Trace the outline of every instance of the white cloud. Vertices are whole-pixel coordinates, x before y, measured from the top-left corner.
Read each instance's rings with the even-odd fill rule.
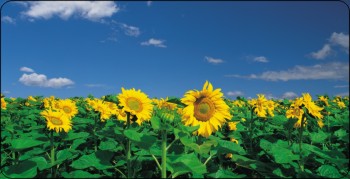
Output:
[[[97,87],[104,87],[107,85],[101,84],[86,84],[85,86],[92,88]]]
[[[74,83],[72,80],[65,78],[58,77],[60,78],[55,78],[47,79],[46,75],[42,74],[33,73],[31,74],[23,74],[18,81],[27,86],[35,86],[46,87],[57,88],[74,84]]]
[[[333,87],[335,88],[349,88],[349,85],[337,85],[335,86]]]
[[[285,98],[289,99],[293,99],[299,96],[295,93],[293,92],[285,92],[282,96],[283,100]]]
[[[205,56],[206,61],[210,63],[215,64],[223,63],[224,61],[221,59],[217,59],[210,57]]]
[[[7,90],[6,90],[1,93],[8,94],[11,92]]]
[[[316,52],[312,52],[311,55],[313,58],[318,59],[325,59],[329,54],[330,56],[330,54],[332,50],[330,45],[329,44],[325,44],[323,47],[323,48]]]
[[[226,77],[244,78],[251,79],[260,79],[268,81],[277,81],[300,80],[344,80],[349,81],[349,63],[333,62],[334,63],[319,64],[311,66],[295,66],[294,68],[282,71],[266,71],[259,75],[255,74],[252,74],[248,76],[236,75],[238,74],[230,75],[226,75]]]
[[[126,35],[136,37],[140,35],[141,33],[138,27],[131,26],[121,23],[120,25]]]
[[[349,51],[349,37],[348,33],[346,36],[346,34],[333,32],[329,40],[332,44],[336,45],[340,45],[341,46],[347,50],[348,53]]]
[[[147,41],[141,43],[141,45],[145,46],[149,46],[152,45],[156,47],[159,47],[166,48],[166,46],[164,44],[165,41],[164,40],[160,40],[152,38]]]
[[[270,61],[265,57],[263,56],[258,56],[260,57],[254,57],[254,59],[253,60],[257,62],[259,62],[266,63]]]
[[[230,91],[226,93],[228,96],[242,96],[245,94],[243,92],[239,91]]]
[[[21,67],[20,70],[21,71],[30,73],[34,72],[34,70],[30,68],[26,67]]]
[[[3,16],[1,19],[1,21],[7,23],[12,24],[16,24],[15,19],[10,17],[11,16]]]
[[[150,7],[152,3],[152,1],[147,1],[147,6]]]
[[[336,96],[344,96],[342,97],[346,96],[349,96],[349,91],[345,92],[336,94]]]
[[[32,1],[28,2],[29,8],[28,10],[21,13],[31,18],[38,19],[42,18],[45,19],[49,19],[53,17],[53,16],[57,16],[61,18],[66,20],[70,18],[70,17],[74,15],[90,20],[94,21],[99,20],[106,17],[111,17],[115,13],[119,11],[119,9],[115,3],[111,1],[40,1],[36,2]]]

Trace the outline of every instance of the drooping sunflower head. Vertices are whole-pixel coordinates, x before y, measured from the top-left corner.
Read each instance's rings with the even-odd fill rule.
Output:
[[[136,116],[137,118],[137,123],[140,124],[144,121],[148,121],[151,117],[153,108],[152,101],[148,98],[146,94],[137,89],[137,91],[133,88],[129,90],[124,90],[126,89],[122,88],[122,93],[121,93],[117,96],[119,100],[119,105],[122,106],[124,111]]]
[[[28,96],[27,100],[28,99],[30,101],[38,101],[32,96]]]
[[[41,115],[45,117],[47,121],[47,128],[49,128],[49,130],[54,130],[58,133],[59,132],[63,129],[66,133],[67,132],[72,129],[72,127],[71,120],[64,114],[62,112],[49,110],[44,110],[46,111],[41,112]]]
[[[187,92],[181,100],[181,102],[188,106],[183,109],[182,116],[182,122],[187,126],[195,126],[200,125],[200,126],[197,132],[199,136],[200,135],[207,137],[211,135],[212,133],[217,131],[219,127],[221,127],[223,123],[225,123],[227,119],[231,119],[231,115],[229,111],[229,107],[222,98],[223,94],[222,95],[221,89],[217,89],[213,90],[212,84],[206,81],[203,87],[202,91],[191,90]]]

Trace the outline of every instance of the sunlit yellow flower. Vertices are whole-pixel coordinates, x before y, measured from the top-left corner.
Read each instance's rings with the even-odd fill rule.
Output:
[[[236,121],[234,122],[228,122],[229,130],[233,130],[233,131],[237,130],[237,125],[239,122],[240,121]]]
[[[1,109],[6,109],[6,105],[7,106],[5,99],[4,101],[4,98],[1,98]]]
[[[329,106],[328,99],[324,96],[319,96],[319,100],[325,103],[326,106]]]
[[[132,115],[134,115],[137,117],[137,121],[136,121],[139,125],[143,122],[145,121],[149,121],[151,117],[153,108],[152,102],[147,96],[147,95],[139,90],[136,91],[134,88],[129,90],[124,90],[126,89],[122,88],[122,93],[121,93],[117,96],[119,100],[119,105],[122,106],[124,111],[128,112]]]
[[[245,118],[241,118],[241,121],[244,122],[247,120]]]
[[[182,118],[182,122],[187,126],[195,126],[199,125],[200,126],[196,134],[206,137],[210,136],[212,133],[217,131],[222,125],[227,120],[231,119],[231,115],[229,111],[229,107],[222,98],[223,94],[220,88],[213,90],[212,84],[206,81],[203,87],[202,91],[192,90],[188,91],[180,101],[186,105],[187,105],[183,110]]]
[[[29,102],[25,102],[25,106],[30,106],[30,103]]]
[[[300,128],[301,126],[301,121],[302,123],[301,119],[298,119],[296,123],[294,125],[295,128]],[[307,123],[306,118],[305,116],[304,119],[304,123],[303,127],[305,127]]]
[[[31,101],[38,101],[36,99],[31,96],[30,95],[27,99]]]
[[[323,117],[323,116],[320,111],[324,108],[322,108],[320,107],[315,104],[312,100],[312,98],[310,94],[308,93],[303,93],[303,103],[308,110],[308,114],[309,113],[318,119],[322,119]]]
[[[171,110],[175,110],[177,106],[177,105],[173,103],[167,102],[168,98],[168,97],[165,99],[161,98],[160,100],[157,100],[156,105],[157,103],[157,107],[161,109],[161,108],[165,108]]]
[[[244,106],[244,102],[240,100],[235,100],[233,103],[234,106],[239,107],[243,107]]]
[[[290,107],[286,112],[286,117],[289,118],[295,118],[299,120],[295,123],[295,127],[300,127],[301,123],[301,120],[303,116],[304,112],[304,111],[301,106],[302,106],[303,102],[302,98],[296,98],[293,103],[292,103]]]
[[[119,110],[117,104],[112,102],[105,101],[105,103],[108,107],[110,112],[112,115],[117,115],[115,116],[119,115]]]
[[[274,112],[274,110],[277,105],[274,101],[270,100],[267,100],[265,104],[269,115],[273,117],[274,115],[273,110]]]
[[[266,117],[267,113],[266,111],[267,109],[266,105],[267,101],[267,100],[263,94],[257,94],[258,98],[259,99],[253,99],[247,102],[253,107],[254,107],[254,111],[257,115],[259,117]]]
[[[61,100],[57,101],[58,109],[62,111],[63,114],[68,115],[66,116],[70,119],[74,117],[78,112],[78,110],[76,106],[75,102],[69,99],[64,99],[66,100]]]
[[[110,118],[112,114],[110,110],[108,105],[101,100],[99,99],[95,99],[92,101],[90,101],[94,110],[97,112],[100,112],[100,118],[103,123],[106,119],[110,119]]]
[[[14,101],[17,99],[12,97],[10,98],[13,102]]]
[[[233,155],[232,153],[229,153],[225,155],[225,158],[227,158],[231,159]]]
[[[233,138],[231,138],[230,141],[235,143],[238,144],[239,143],[237,139]]]
[[[49,130],[54,130],[58,133],[59,132],[63,129],[66,133],[67,132],[72,129],[72,126],[71,121],[66,115],[61,112],[49,110],[44,110],[46,111],[41,112],[41,115],[45,117],[47,121],[47,128],[49,128]]]
[[[338,107],[341,108],[345,108],[346,106],[344,102],[340,101],[338,102],[337,103]]]

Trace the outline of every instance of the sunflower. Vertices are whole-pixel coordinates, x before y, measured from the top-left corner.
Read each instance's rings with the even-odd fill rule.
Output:
[[[202,91],[192,90],[188,91],[181,100],[181,102],[188,106],[183,109],[182,118],[182,122],[187,126],[195,126],[199,125],[200,126],[196,134],[206,137],[210,136],[212,133],[217,131],[219,127],[221,127],[223,123],[225,123],[227,119],[232,119],[229,111],[229,107],[222,98],[223,94],[220,89],[213,90],[212,84],[206,81],[203,87]]]
[[[66,116],[70,119],[74,117],[78,112],[78,110],[76,106],[75,102],[69,99],[64,99],[66,100],[59,100],[57,103],[58,106],[60,110],[63,114],[68,115]]]
[[[47,121],[47,128],[49,128],[51,130],[56,130],[57,133],[61,131],[62,128],[65,132],[67,132],[72,129],[72,127],[71,120],[66,115],[61,112],[55,111],[47,110],[42,112],[41,111],[41,115],[45,117]]]
[[[33,96],[29,96],[27,99],[30,101],[37,101]]]
[[[239,122],[240,121],[236,121],[234,122],[228,122],[229,130],[233,131],[232,130],[234,131],[237,130],[237,125]]]
[[[301,126],[301,122],[304,112],[304,111],[301,106],[302,106],[303,102],[303,99],[301,98],[296,98],[293,103],[292,103],[290,107],[286,112],[286,117],[289,118],[295,118],[299,120],[295,123],[294,127],[296,127],[297,128]]]
[[[1,98],[1,109],[6,109],[6,105],[7,106],[5,99],[4,101],[4,98]]]
[[[122,93],[117,96],[119,101],[119,105],[122,106],[124,111],[128,112],[132,115],[136,116],[137,118],[136,122],[140,125],[143,121],[149,121],[151,117],[153,108],[152,101],[148,98],[146,94],[137,89],[137,91],[133,88],[129,90],[124,90],[126,89],[122,88]]]
[[[247,102],[254,108],[254,111],[257,115],[259,117],[266,117],[267,113],[266,111],[267,107],[266,105],[267,101],[267,100],[263,94],[257,94],[258,98],[259,99],[253,99]]]

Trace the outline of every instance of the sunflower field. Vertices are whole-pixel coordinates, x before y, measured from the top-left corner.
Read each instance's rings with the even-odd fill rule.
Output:
[[[308,92],[294,99],[266,99],[264,95],[258,94],[256,98],[250,99],[239,97],[234,100],[225,98],[220,88],[215,88],[207,80],[201,90],[188,90],[182,98],[170,97],[164,99],[150,98],[140,90],[121,88],[121,93],[114,95],[108,95],[98,98],[92,96],[61,99],[54,97],[30,96],[26,98],[9,98],[1,95],[1,171],[0,178],[350,178],[349,169],[349,97],[319,95],[314,100]]]

